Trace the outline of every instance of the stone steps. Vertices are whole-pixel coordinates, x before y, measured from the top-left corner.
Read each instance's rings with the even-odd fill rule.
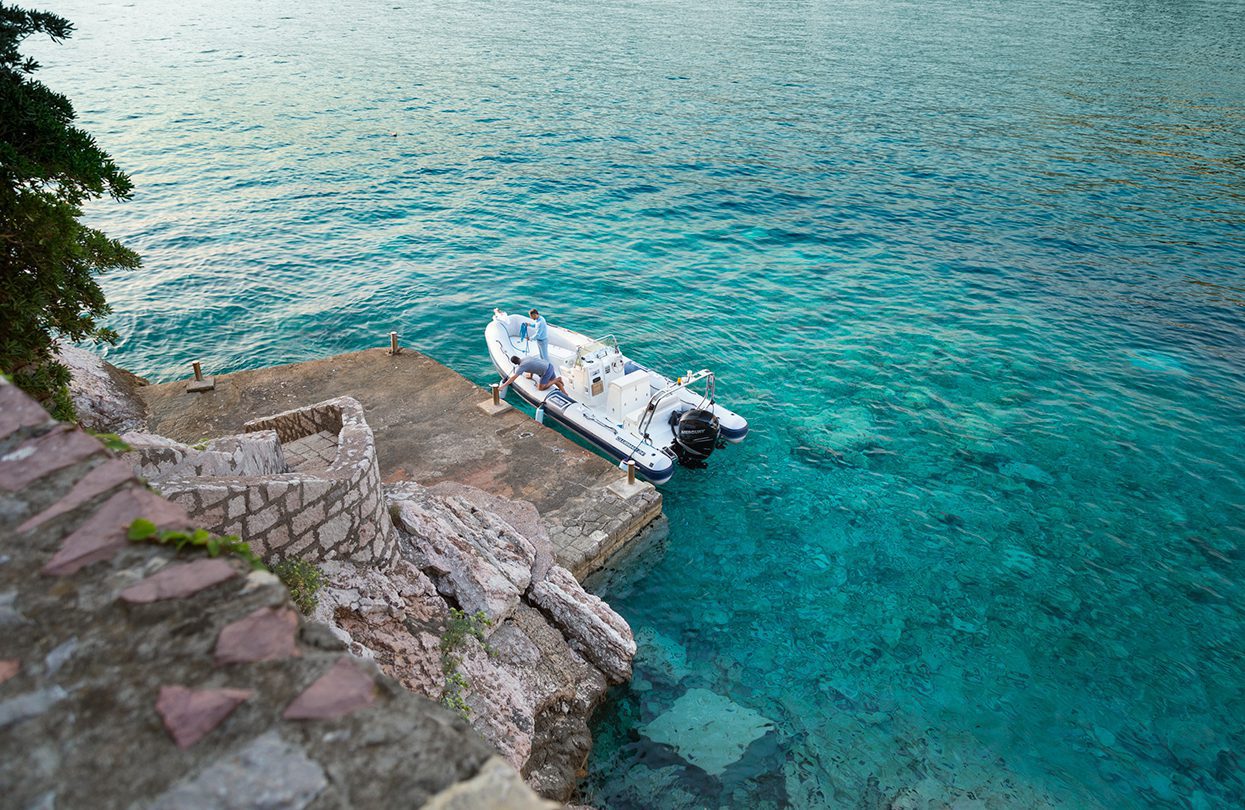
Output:
[[[127,542],[125,529],[140,516],[169,529],[188,526],[185,512],[152,493],[92,437],[57,423],[14,387],[0,382],[0,709],[0,777],[6,806],[74,808],[449,807],[466,794],[479,806],[546,807],[464,722],[350,655],[328,629],[298,617],[281,582],[235,558],[208,559],[203,553],[178,554],[168,547]]]

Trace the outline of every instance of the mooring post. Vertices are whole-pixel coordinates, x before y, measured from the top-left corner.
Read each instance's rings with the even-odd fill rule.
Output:
[[[492,404],[497,407],[500,403],[500,385],[496,383],[491,384]]]
[[[398,343],[398,337],[396,331],[392,331],[389,333],[390,341],[390,348],[389,355],[397,355],[400,351]]]
[[[215,386],[215,382],[214,377],[203,375],[201,360],[193,360],[192,365],[194,378],[187,383],[187,391],[194,393],[201,393],[214,390]]]
[[[636,464],[634,460],[628,460],[627,465],[627,482],[629,486],[636,484]]]

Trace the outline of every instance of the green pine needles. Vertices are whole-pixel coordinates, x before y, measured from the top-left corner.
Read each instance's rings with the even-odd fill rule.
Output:
[[[32,77],[40,64],[19,52],[19,45],[30,35],[43,34],[58,44],[73,33],[73,24],[59,16],[0,3],[0,369],[10,374],[13,382],[36,398],[58,419],[72,420],[75,412],[67,392],[70,371],[55,359],[55,340],[115,342],[118,334],[98,322],[111,311],[94,276],[109,270],[139,268],[140,257],[117,241],[79,222],[83,204],[106,195],[118,201],[131,198],[132,182],[86,132],[72,125],[77,115],[69,100]]]

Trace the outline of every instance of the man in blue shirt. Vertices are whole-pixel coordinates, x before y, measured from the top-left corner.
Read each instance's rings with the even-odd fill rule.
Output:
[[[542,359],[548,360],[548,328],[546,320],[540,315],[537,309],[534,308],[530,310],[529,315],[534,321],[534,333],[531,337],[536,341],[539,354]]]
[[[502,383],[502,387],[508,386],[522,374],[527,373],[535,375],[537,379],[537,389],[542,392],[554,385],[565,394],[565,388],[561,377],[556,375],[553,365],[549,360],[530,356],[520,360],[519,356],[513,356],[509,359],[516,368],[512,375]]]

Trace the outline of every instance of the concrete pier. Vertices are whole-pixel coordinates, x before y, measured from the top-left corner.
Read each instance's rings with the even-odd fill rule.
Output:
[[[394,355],[385,347],[294,364],[214,376],[214,390],[188,393],[185,380],[141,388],[149,412],[148,430],[187,443],[240,432],[248,420],[341,396],[352,396],[363,405],[367,421],[375,435],[382,478],[387,482],[413,480],[429,486],[444,481],[458,481],[504,497],[531,501],[544,520],[559,563],[582,580],[661,515],[661,495],[648,483],[626,486],[626,474],[607,460],[583,448],[517,410],[479,407],[491,401],[491,394],[450,369],[408,348]]]

